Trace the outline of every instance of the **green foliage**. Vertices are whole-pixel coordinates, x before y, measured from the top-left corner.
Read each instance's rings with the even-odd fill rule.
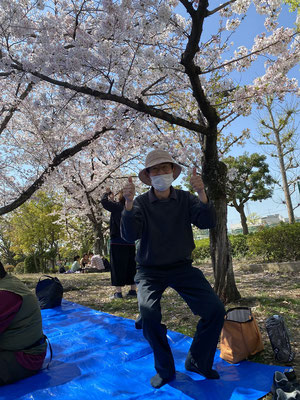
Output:
[[[281,224],[275,227],[270,227],[262,228],[260,231],[251,233],[248,235],[238,234],[240,235],[229,235],[229,238],[231,246],[232,256],[234,259],[247,258],[258,258],[262,261],[274,262],[293,261],[300,260],[300,223],[293,224]],[[209,238],[195,241],[196,247],[193,251],[192,258],[197,262],[198,262],[210,259],[210,249]]]
[[[63,234],[62,227],[58,222],[58,216],[61,206],[58,202],[57,196],[40,191],[36,195],[33,199],[24,204],[14,212],[10,221],[10,238],[12,245],[11,247],[16,254],[21,254],[28,255],[32,254],[39,255],[43,264],[42,259],[55,259],[58,247],[57,243],[59,239]],[[29,267],[30,271],[33,268]]]
[[[24,272],[27,273],[35,273],[40,271],[40,263],[38,258],[33,255],[30,255],[26,257],[24,261]]]
[[[297,10],[299,14],[300,10],[300,0],[285,0],[284,2],[285,4],[289,4],[290,6],[290,12],[292,12],[296,10]]]
[[[210,258],[210,243],[209,239],[203,239],[195,241],[196,246],[197,247],[193,250],[192,255],[193,260],[198,261],[202,261]]]
[[[266,156],[255,153],[249,156],[247,152],[236,158],[231,156],[223,160],[232,172],[232,178],[227,182],[226,189],[227,198],[229,206],[235,207],[239,212],[238,205],[245,204],[248,200],[255,201],[266,199],[271,197],[273,190],[271,187],[275,181],[269,173],[269,168],[267,162],[265,164]]]
[[[237,258],[246,257],[248,253],[249,247],[248,248],[247,237],[248,235],[239,234],[237,235],[229,235],[229,239],[231,246],[232,253],[232,257]]]
[[[281,224],[275,227],[265,228],[260,231],[253,234],[248,237],[247,241],[249,248],[249,253],[252,255],[261,257],[265,261],[276,261],[274,262],[293,261],[300,260],[300,223],[293,224]]]

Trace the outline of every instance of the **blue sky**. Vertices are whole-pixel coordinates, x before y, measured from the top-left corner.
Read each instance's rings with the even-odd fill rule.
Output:
[[[243,45],[247,47],[252,46],[253,38],[264,30],[263,24],[264,18],[257,14],[253,6],[251,6],[250,11],[248,15],[239,28],[237,37],[233,36],[232,39],[238,46]],[[287,211],[285,205],[280,203],[280,198],[283,199],[283,194],[279,188],[276,188],[272,198],[259,202],[247,202],[246,214],[255,213],[260,216],[264,216],[272,214],[279,214],[287,218]],[[250,154],[256,152],[266,155],[270,168],[272,174],[275,168],[274,159],[270,157],[265,153],[263,148],[254,143],[254,141],[249,141],[245,147],[235,146],[229,154],[233,156],[238,156],[242,154],[246,151]],[[242,116],[232,124],[228,130],[237,133],[241,132],[246,126],[254,134],[257,130],[257,124],[256,120],[257,116],[254,114],[246,118]],[[293,27],[295,19],[296,12],[289,12],[288,7],[284,6],[283,12],[279,21],[281,25],[288,27]],[[260,76],[263,72],[263,61],[257,63],[247,73],[247,80],[251,81],[255,77]],[[232,224],[240,223],[240,218],[239,214],[233,207],[228,207],[228,228]],[[207,33],[207,38],[210,33],[209,26],[216,26],[218,19],[214,17],[208,19],[204,26],[204,33]],[[300,81],[300,77],[299,66],[289,72],[289,77],[294,77]],[[294,195],[292,200],[294,205],[300,203],[300,196],[299,192]],[[178,14],[186,15],[181,4],[178,8]],[[219,3],[211,1],[210,9],[216,7]],[[300,206],[295,212],[295,216],[300,216]],[[243,77],[243,83],[245,83],[245,77]],[[300,123],[299,115],[298,120]]]

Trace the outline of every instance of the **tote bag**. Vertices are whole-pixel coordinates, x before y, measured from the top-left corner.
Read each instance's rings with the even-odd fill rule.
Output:
[[[264,346],[263,347],[262,337],[259,328],[250,308],[246,307],[238,307],[230,309],[226,312],[224,324],[220,338],[220,357],[226,361],[232,363],[236,363],[245,359],[263,350]]]
[[[40,278],[36,286],[36,295],[38,299],[41,309],[53,308],[61,305],[62,300],[63,296],[63,287],[61,283],[58,278],[49,276],[48,275],[44,275],[40,277]],[[46,277],[46,280],[41,278]]]

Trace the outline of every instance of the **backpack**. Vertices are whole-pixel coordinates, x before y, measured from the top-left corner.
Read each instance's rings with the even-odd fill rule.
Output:
[[[105,270],[106,271],[110,271],[111,267],[110,263],[104,256],[102,259]]]
[[[272,347],[276,361],[285,363],[290,362],[294,359],[295,353],[291,347],[289,333],[284,321],[283,317],[279,315],[273,315],[266,320],[265,324],[266,328]]]
[[[35,292],[39,302],[41,309],[53,308],[61,305],[63,294],[63,287],[61,283],[58,278],[49,276],[48,275],[44,275],[40,277],[40,278],[36,286]],[[48,278],[41,280],[43,276],[44,277]]]

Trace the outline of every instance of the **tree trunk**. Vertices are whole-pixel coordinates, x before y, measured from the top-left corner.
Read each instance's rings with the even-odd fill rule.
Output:
[[[238,211],[240,213],[241,223],[244,235],[248,235],[249,233],[247,222],[247,218],[244,211],[244,205],[240,205]]]
[[[284,163],[284,159],[280,137],[280,135],[277,129],[274,129],[275,136],[280,168],[282,178],[283,188],[285,198],[285,202],[287,207],[289,222],[290,224],[295,223],[295,219],[293,209],[289,188],[286,171]]]
[[[221,300],[225,303],[235,301],[241,298],[241,296],[236,286],[233,269],[231,252],[231,248],[227,233],[227,205],[226,200],[222,199],[214,201],[217,217],[217,221],[216,228],[210,230],[210,241],[212,261],[215,281],[214,288]]]
[[[105,246],[103,233],[102,222],[96,222],[98,223],[93,223],[94,239],[94,253],[97,254],[102,255],[102,257],[105,253]]]
[[[208,188],[208,194],[210,198],[214,203],[216,211],[217,220],[215,228],[210,230],[210,248],[215,281],[214,289],[222,301],[226,303],[238,300],[241,296],[236,286],[233,269],[230,243],[227,234],[227,206],[225,186],[227,177],[227,169],[226,165],[218,160],[217,151],[217,134],[205,138],[204,143],[203,174],[203,178]]]

